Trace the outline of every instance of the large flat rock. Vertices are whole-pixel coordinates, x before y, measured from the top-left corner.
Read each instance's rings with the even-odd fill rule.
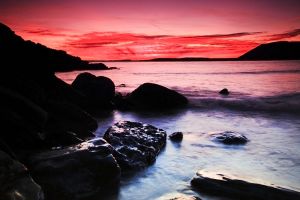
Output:
[[[248,182],[244,180],[237,179],[226,176],[222,174],[214,174],[204,175],[199,171],[196,176],[192,179],[191,183],[192,187],[200,192],[206,193],[214,196],[229,197],[233,199],[254,200],[300,200],[300,193],[295,191],[290,190],[278,187],[271,186]]]
[[[43,200],[44,196],[41,188],[38,184],[34,182],[27,169],[23,164],[13,159],[8,155],[0,150],[0,199],[3,200]]]

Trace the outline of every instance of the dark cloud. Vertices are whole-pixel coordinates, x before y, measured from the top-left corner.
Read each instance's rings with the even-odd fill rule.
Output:
[[[295,29],[293,30],[279,34],[277,34],[267,35],[266,38],[271,41],[274,40],[281,40],[290,38],[295,37],[299,35],[300,35],[300,29]]]

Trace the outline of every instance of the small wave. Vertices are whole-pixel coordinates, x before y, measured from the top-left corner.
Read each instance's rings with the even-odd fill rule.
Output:
[[[234,72],[219,72],[207,73],[205,74],[216,75],[222,75],[239,74],[276,74],[281,73],[279,74],[286,73],[300,73],[300,70],[296,70],[297,69],[293,70],[275,70],[259,71],[250,71]]]
[[[300,73],[300,70],[296,69],[292,70],[275,70],[257,71],[247,71],[229,72],[140,72],[142,73],[136,72],[132,74],[137,75],[146,75],[144,74],[151,75],[179,75],[194,74],[203,75],[241,75],[254,74],[252,75],[259,74],[277,74],[296,73]]]
[[[249,97],[231,98],[211,98],[207,97],[203,98],[195,98],[191,99],[191,106],[199,108],[213,109],[218,108],[224,108],[236,110],[241,111],[257,111],[274,112],[289,113],[300,114],[300,93],[292,93],[290,94],[286,94],[274,96],[262,97]]]

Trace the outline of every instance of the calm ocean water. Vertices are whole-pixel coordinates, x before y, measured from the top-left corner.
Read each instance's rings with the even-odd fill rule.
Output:
[[[89,71],[95,75],[106,76],[112,79],[116,85],[125,84],[127,87],[116,87],[117,91],[124,93],[129,93],[144,82],[151,82],[163,85],[182,93],[188,97],[191,103],[189,107],[182,110],[157,113],[149,112],[140,113],[115,111],[99,118],[99,128],[96,132],[100,137],[111,124],[120,120],[129,120],[149,123],[166,130],[168,134],[177,131],[181,131],[185,134],[182,143],[175,144],[168,141],[166,148],[159,156],[155,164],[143,170],[128,178],[123,178],[119,194],[115,199],[126,200],[161,199],[179,194],[196,194],[204,199],[212,200],[217,198],[197,193],[190,189],[189,182],[198,170],[227,174],[250,181],[283,187],[300,191],[300,61],[268,61],[264,62],[110,62],[105,64],[111,67],[118,67],[120,70],[98,71]],[[251,141],[244,146],[228,146],[216,143],[209,139],[209,134],[217,131],[235,131],[246,135]],[[73,82],[79,71],[59,73],[56,75],[69,83]],[[222,97],[217,92],[225,87],[232,91],[228,97]]]

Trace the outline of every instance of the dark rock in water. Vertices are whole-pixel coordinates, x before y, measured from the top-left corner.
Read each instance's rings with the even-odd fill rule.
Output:
[[[109,70],[120,69],[118,67],[110,67],[108,68]]]
[[[19,162],[13,159],[4,152],[0,151],[0,199],[3,200],[43,200],[44,196],[42,190],[40,186],[34,182],[25,166]]]
[[[105,70],[109,69],[105,64],[101,63],[89,63],[87,67],[89,70]]]
[[[77,137],[84,139],[90,138],[94,136],[92,132],[96,130],[98,126],[97,121],[90,115],[86,112],[75,105],[66,103],[54,102],[50,102],[47,104],[47,108],[49,111],[49,120],[47,124],[46,131],[51,132],[71,132],[76,133]]]
[[[95,139],[90,141],[82,143],[78,145],[60,149],[44,152],[34,155],[29,159],[28,164],[30,170],[34,178],[42,187],[45,193],[46,199],[69,200],[78,199],[88,199],[97,196],[101,196],[107,193],[114,192],[118,187],[120,175],[120,169],[115,159],[112,155],[112,147],[102,139]]]
[[[129,95],[128,100],[133,104],[134,108],[151,109],[166,109],[180,107],[186,105],[188,102],[187,98],[177,92],[173,90],[171,90],[163,86],[152,83],[144,83],[136,89]]]
[[[181,132],[175,132],[170,135],[169,136],[170,140],[178,142],[178,141],[182,141],[183,137],[183,133]]]
[[[126,84],[121,84],[116,87],[126,87]]]
[[[192,187],[202,193],[205,192],[211,195],[219,196],[224,197],[229,197],[234,199],[257,200],[300,200],[300,193],[298,192],[282,188],[263,185],[255,183],[251,183],[243,180],[233,179],[229,177],[225,176],[221,174],[217,174],[212,177],[202,175],[198,172],[197,176],[192,179],[191,183]]]
[[[151,125],[136,122],[122,121],[115,124],[106,131],[104,137],[115,149],[113,154],[117,160],[120,165],[122,169],[126,170],[131,169],[137,169],[145,167],[153,163],[156,159],[156,157],[160,151],[166,144],[166,132]]]
[[[244,144],[248,142],[248,141],[247,137],[239,133],[234,132],[230,131],[224,131],[226,132],[215,133],[211,134],[212,139],[218,142],[220,142],[226,144]]]
[[[111,107],[113,98],[114,98],[115,92],[115,87],[114,83],[110,79],[106,77],[100,76],[97,77],[89,73],[85,72],[78,75],[72,84],[72,87],[84,95],[88,98],[88,101],[92,107],[99,107],[104,108]]]
[[[229,95],[229,92],[227,88],[222,89],[220,92],[219,90],[219,94],[224,95]]]

